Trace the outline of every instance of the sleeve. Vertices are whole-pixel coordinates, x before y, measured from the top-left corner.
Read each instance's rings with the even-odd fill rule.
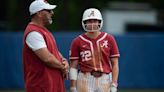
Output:
[[[110,53],[110,57],[120,57],[119,49],[118,48],[115,38],[112,36],[110,36],[110,42],[111,48]]]
[[[47,46],[43,37],[39,32],[34,31],[32,32],[31,32],[27,35],[26,40],[26,42],[29,48],[30,48],[34,51],[35,51],[42,48],[46,48]]]
[[[79,49],[79,44],[77,39],[76,39],[72,41],[70,49],[70,60],[76,60],[80,58],[79,52],[80,54]]]

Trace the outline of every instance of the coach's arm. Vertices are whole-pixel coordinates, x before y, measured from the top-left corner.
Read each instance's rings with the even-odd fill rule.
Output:
[[[58,60],[54,55],[50,53],[50,51],[46,48],[42,48],[40,49],[39,49],[33,52],[44,62],[44,63],[53,68],[57,68],[62,70],[66,68],[65,65],[64,65],[59,61]]]

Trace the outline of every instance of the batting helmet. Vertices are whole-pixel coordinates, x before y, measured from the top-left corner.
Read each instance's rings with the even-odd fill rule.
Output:
[[[99,29],[100,31],[103,25],[103,21],[102,16],[99,10],[95,8],[88,8],[90,9],[86,9],[83,14],[82,21],[82,26],[85,31],[89,31],[86,29],[85,22],[87,20],[92,19],[96,19],[100,21],[100,24]]]

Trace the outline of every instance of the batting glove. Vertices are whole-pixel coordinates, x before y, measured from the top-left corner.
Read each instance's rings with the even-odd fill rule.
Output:
[[[117,92],[117,84],[113,83],[112,83],[110,88],[110,92]]]
[[[113,86],[110,88],[110,92],[117,92],[117,88]]]
[[[72,92],[77,92],[77,91],[76,87],[71,87],[70,90]]]

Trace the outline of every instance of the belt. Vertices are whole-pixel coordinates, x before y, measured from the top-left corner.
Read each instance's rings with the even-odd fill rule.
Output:
[[[88,72],[80,71],[83,73],[89,73],[93,76],[97,78],[100,77],[104,74],[108,74],[110,73],[106,73],[99,71],[94,71]]]

